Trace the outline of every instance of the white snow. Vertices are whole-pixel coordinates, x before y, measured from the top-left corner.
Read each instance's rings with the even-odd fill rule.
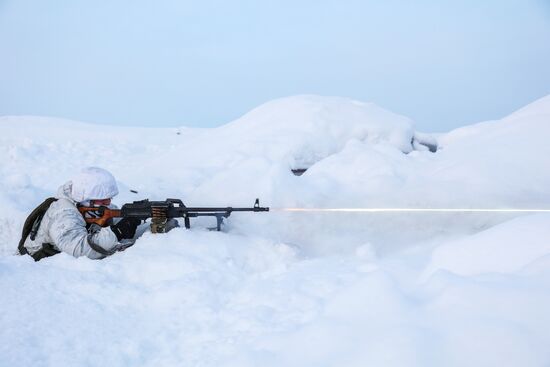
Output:
[[[506,222],[476,234],[444,244],[434,250],[431,264],[428,268],[428,275],[439,269],[450,271],[457,274],[469,276],[487,273],[517,273],[525,267],[550,253],[550,214],[545,213],[518,218]]]
[[[192,230],[176,229],[166,234],[145,234],[134,247],[98,262],[62,254],[34,263],[30,257],[14,256],[22,224],[29,211],[85,166],[101,166],[115,174],[120,191],[115,204],[146,198],[159,200],[176,196],[193,206],[251,206],[255,198],[274,209],[285,207],[550,208],[550,95],[500,120],[481,123],[436,135],[418,133],[410,120],[370,104],[337,97],[297,96],[268,102],[229,124],[213,129],[123,128],[32,116],[0,117],[0,355],[0,366],[56,366],[60,365],[123,366],[370,366],[544,366],[550,364],[550,216],[488,213],[375,213],[234,213],[222,233],[208,231],[211,221],[195,221]],[[439,150],[432,154],[420,143],[433,144],[436,139]],[[293,176],[291,168],[309,168],[301,177]]]

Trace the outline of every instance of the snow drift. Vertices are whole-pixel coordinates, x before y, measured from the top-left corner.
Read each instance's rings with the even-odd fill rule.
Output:
[[[121,191],[116,203],[148,198],[179,197],[192,206],[250,206],[256,197],[270,207],[421,207],[550,208],[550,123],[550,95],[502,119],[464,127],[437,137],[438,152],[431,153],[418,143],[434,143],[435,136],[415,132],[412,121],[371,104],[336,97],[296,96],[269,102],[228,124],[214,129],[121,128],[39,117],[0,117],[0,347],[0,365],[105,365],[302,366],[306,365],[387,366],[465,365],[542,366],[550,364],[550,320],[546,314],[550,304],[550,248],[548,244],[548,215],[478,214],[305,214],[278,212],[232,215],[223,233],[208,232],[200,221],[192,230],[177,229],[165,235],[146,234],[131,249],[99,262],[61,254],[35,263],[28,257],[14,256],[22,221],[31,209],[83,166],[102,166],[115,174]],[[309,168],[301,177],[293,176],[291,168]]]

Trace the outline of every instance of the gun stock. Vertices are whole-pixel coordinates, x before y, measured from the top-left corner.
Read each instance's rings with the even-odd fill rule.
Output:
[[[117,209],[111,209],[104,206],[98,207],[79,207],[78,209],[83,216],[87,224],[95,223],[103,227],[107,226],[113,218],[122,217],[121,210]]]

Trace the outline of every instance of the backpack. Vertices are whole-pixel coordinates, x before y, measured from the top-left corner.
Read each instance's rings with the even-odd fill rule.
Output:
[[[53,197],[49,197],[31,212],[25,221],[23,226],[21,238],[19,242],[18,248],[20,255],[28,254],[34,258],[37,261],[45,257],[52,256],[60,252],[50,244],[42,244],[42,248],[34,254],[30,255],[24,245],[24,244],[28,236],[32,240],[34,240],[39,229],[43,216],[53,202],[57,201],[57,199]]]

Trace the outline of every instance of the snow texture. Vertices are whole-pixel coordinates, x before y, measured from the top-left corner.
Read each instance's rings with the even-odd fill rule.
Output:
[[[550,208],[550,95],[500,120],[480,123],[435,136],[414,131],[413,121],[370,104],[337,97],[299,96],[274,100],[223,126],[214,129],[122,128],[31,116],[0,117],[0,366],[129,366],[546,366],[550,364],[550,214],[529,215],[488,213],[352,213],[234,213],[222,232],[207,231],[210,220],[194,221],[191,231],[180,228],[163,235],[147,233],[132,247],[100,262],[62,254],[34,263],[30,257],[14,256],[23,222],[29,211],[85,166],[102,167],[115,174],[120,194],[114,199],[117,205],[139,199],[179,197],[189,206],[251,206],[256,198],[274,209],[286,207]],[[308,168],[301,177],[293,176],[291,169]],[[428,146],[438,146],[434,154]]]

